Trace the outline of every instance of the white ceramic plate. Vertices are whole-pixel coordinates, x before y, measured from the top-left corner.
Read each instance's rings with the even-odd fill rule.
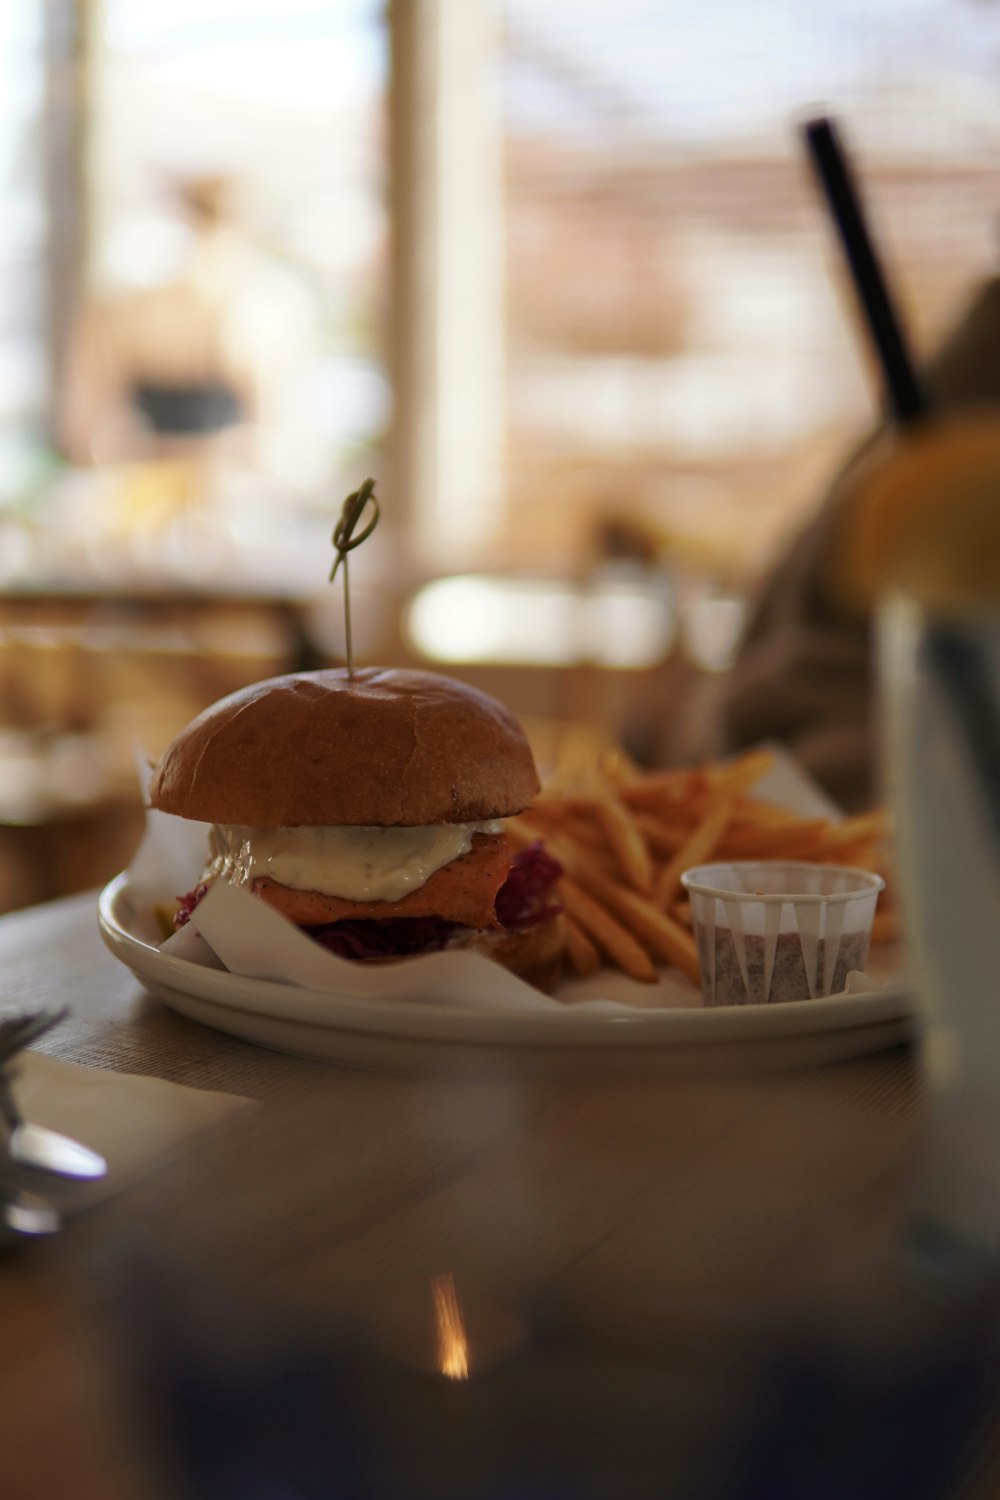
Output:
[[[99,926],[106,944],[151,993],[182,1014],[237,1037],[295,1055],[358,1066],[411,1070],[445,1068],[477,1071],[501,1049],[516,1052],[522,1062],[570,1066],[607,1065],[608,1049],[642,1069],[750,1071],[817,1065],[875,1052],[912,1039],[918,1030],[913,994],[902,984],[865,994],[759,1007],[701,1008],[693,994],[690,1008],[626,1010],[618,1014],[596,1014],[569,1006],[558,1010],[508,1011],[429,1003],[406,998],[376,999],[343,993],[323,994],[286,984],[242,977],[161,952],[144,934],[149,920],[131,901],[127,874],[110,881],[99,898]]]

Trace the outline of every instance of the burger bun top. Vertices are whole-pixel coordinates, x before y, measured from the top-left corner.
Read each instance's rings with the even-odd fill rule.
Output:
[[[449,677],[423,671],[361,668],[350,679],[345,668],[282,675],[251,685],[215,703],[193,720],[168,746],[155,770],[150,789],[150,806],[188,819],[232,825],[278,827],[337,825],[404,826],[476,822],[514,815],[528,805],[540,788],[532,754],[520,725],[506,708],[487,694]]]

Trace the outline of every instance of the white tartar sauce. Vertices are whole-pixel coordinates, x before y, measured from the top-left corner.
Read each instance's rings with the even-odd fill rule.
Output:
[[[496,835],[503,831],[502,819],[487,822],[410,827],[335,826],[274,828],[214,825],[216,856],[210,871],[240,886],[265,876],[294,889],[315,891],[356,901],[397,901],[424,884],[438,869],[470,850],[474,833]]]

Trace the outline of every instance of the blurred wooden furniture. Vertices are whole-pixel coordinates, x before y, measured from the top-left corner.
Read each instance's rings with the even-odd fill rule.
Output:
[[[136,760],[138,751],[155,756],[179,728],[210,702],[252,680],[316,662],[307,624],[309,601],[290,594],[201,588],[52,585],[4,592],[0,598],[0,912],[61,896],[109,878],[127,862],[143,830]]]
[[[72,1006],[71,1018],[40,1045],[68,1060],[247,1094],[263,1104],[127,1193],[73,1222],[60,1238],[0,1258],[0,1442],[5,1500],[72,1493],[76,1500],[134,1500],[211,1492],[173,1489],[132,1424],[131,1376],[107,1323],[108,1299],[136,1267],[179,1297],[177,1319],[158,1295],[124,1303],[125,1324],[152,1358],[165,1319],[202,1340],[201,1357],[231,1359],[213,1317],[237,1318],[240,1360],[253,1364],[252,1321],[258,1317],[282,1328],[281,1349],[331,1350],[344,1317],[398,1355],[400,1382],[415,1380],[412,1312],[442,1272],[452,1273],[468,1311],[473,1367],[496,1328],[572,1329],[593,1376],[623,1394],[617,1421],[659,1404],[657,1435],[666,1463],[656,1494],[701,1499],[720,1460],[739,1459],[740,1416],[769,1417],[768,1379],[797,1390],[795,1350],[869,1370],[863,1397],[874,1420],[891,1387],[875,1379],[864,1360],[902,1379],[933,1343],[939,1310],[907,1284],[901,1252],[923,1116],[916,1059],[905,1049],[818,1071],[741,1080],[635,1078],[612,1070],[591,1079],[521,1072],[499,1053],[476,1076],[396,1077],[350,1073],[265,1052],[189,1022],[151,1000],[99,944],[92,894],[7,916],[0,923],[0,1001]],[[983,1427],[967,1468],[975,1497],[996,1493],[997,1421]],[[562,1432],[585,1444],[588,1394],[582,1379]],[[537,1384],[539,1452],[564,1440],[540,1418],[553,1386]],[[926,1434],[916,1425],[893,1438],[917,1451]],[[618,1463],[636,1462],[644,1440],[637,1429]],[[277,1432],[283,1418],[279,1391],[270,1414]],[[511,1347],[498,1342],[499,1381]],[[618,1494],[647,1493],[623,1482]]]

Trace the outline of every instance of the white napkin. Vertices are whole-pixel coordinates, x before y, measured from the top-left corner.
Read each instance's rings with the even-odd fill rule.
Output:
[[[189,927],[195,927],[209,949],[232,972],[248,978],[271,980],[337,996],[457,1005],[465,1008],[515,1011],[562,1010],[563,1004],[535,989],[510,971],[476,953],[459,950],[444,951],[386,964],[357,964],[329,952],[276,911],[243,889],[217,882],[193,911]],[[629,1000],[611,992],[618,976],[606,973],[596,995],[578,997],[590,1014],[617,1014]],[[193,955],[186,927],[162,946],[165,952]],[[680,986],[688,1005],[699,1004],[699,993],[682,977],[673,983]],[[658,991],[661,987],[642,985],[641,989]]]
[[[31,1173],[37,1191],[67,1209],[85,1206],[117,1192],[172,1156],[198,1133],[253,1103],[235,1095],[196,1089],[152,1077],[118,1073],[71,1063],[29,1050],[18,1055],[13,1071],[16,1104],[26,1120],[69,1136],[102,1155],[108,1164],[107,1177],[92,1183],[67,1183],[48,1174]]]

